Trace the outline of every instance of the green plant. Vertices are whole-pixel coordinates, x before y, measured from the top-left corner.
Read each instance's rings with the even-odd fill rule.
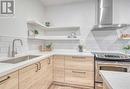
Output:
[[[79,52],[83,52],[83,45],[78,45],[79,51]]]
[[[34,30],[34,34],[38,34],[40,33],[36,30]]]
[[[46,44],[46,48],[49,48],[47,49],[52,48],[52,43],[51,43],[47,45]]]
[[[130,45],[126,45],[128,46],[123,47],[124,50],[130,50]]]

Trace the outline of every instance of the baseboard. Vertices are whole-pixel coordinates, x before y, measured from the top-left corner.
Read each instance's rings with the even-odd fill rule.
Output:
[[[84,86],[80,85],[72,84],[67,83],[59,82],[54,81],[53,84],[61,86],[66,86],[78,88],[90,89],[94,89],[94,86]]]

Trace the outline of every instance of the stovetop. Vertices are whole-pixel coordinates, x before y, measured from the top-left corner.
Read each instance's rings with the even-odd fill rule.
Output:
[[[129,60],[130,62],[130,56],[126,55],[127,54],[117,53],[95,53],[96,58],[98,59],[109,60],[114,60],[112,61],[117,60]]]

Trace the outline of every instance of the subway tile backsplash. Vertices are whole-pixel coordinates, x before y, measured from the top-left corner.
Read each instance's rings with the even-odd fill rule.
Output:
[[[79,41],[50,41],[34,40],[28,39],[26,38],[14,37],[0,36],[0,57],[7,57],[8,55],[9,46],[11,50],[12,49],[11,46],[12,48],[12,43],[13,39],[20,39],[22,40],[24,45],[22,47],[21,44],[18,42],[16,42],[15,46],[17,49],[18,53],[23,53],[27,51],[34,50],[39,50],[39,46],[42,45],[48,44],[49,43],[53,43],[53,48],[56,49],[78,49]],[[114,40],[110,38],[109,40],[107,36],[107,39],[104,38],[106,37],[102,37],[102,39],[100,36],[100,40],[98,37],[95,37],[95,38],[89,35],[86,39],[85,42],[85,48],[89,49],[87,50],[96,51],[122,51],[123,46],[130,44],[130,41],[126,40],[122,40],[114,39]]]
[[[20,46],[22,45],[18,42],[16,42],[15,46],[17,50],[18,53],[23,53],[30,50],[38,50],[39,45],[43,43],[43,42],[39,40],[40,41],[34,41],[36,40],[30,41],[26,38],[18,37],[14,37],[0,36],[0,57],[7,57],[8,55],[9,46],[11,51],[12,49],[12,45],[13,39],[21,39],[23,42],[23,46]]]
[[[99,51],[123,51],[122,48],[127,45],[130,45],[130,41],[128,40],[123,40],[119,38],[119,34],[118,34],[117,30],[109,30],[105,31],[94,31],[90,32],[86,38],[85,37],[86,46],[87,48],[93,51],[96,51],[94,50]]]
[[[14,37],[0,36],[0,57],[6,57],[8,56],[8,52],[9,46],[12,50],[12,45],[13,39],[21,39],[23,42],[23,46],[20,46],[22,45],[18,42],[16,42],[15,46],[17,49],[18,53],[23,53],[27,51],[34,50],[39,50],[39,46],[41,45],[45,45],[49,43],[53,43],[53,48],[56,49],[77,49],[79,42],[80,41],[46,41],[31,39],[16,37]]]

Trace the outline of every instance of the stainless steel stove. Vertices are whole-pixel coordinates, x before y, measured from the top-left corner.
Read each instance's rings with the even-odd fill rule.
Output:
[[[95,57],[95,89],[103,89],[103,81],[101,77],[99,71],[100,73],[100,70],[108,71],[112,71],[125,72],[130,72],[130,56],[127,55],[122,53],[94,53]]]
[[[95,56],[97,60],[102,60],[106,61],[104,60],[109,61],[130,61],[130,56],[126,55],[127,54],[117,53],[95,53]]]

